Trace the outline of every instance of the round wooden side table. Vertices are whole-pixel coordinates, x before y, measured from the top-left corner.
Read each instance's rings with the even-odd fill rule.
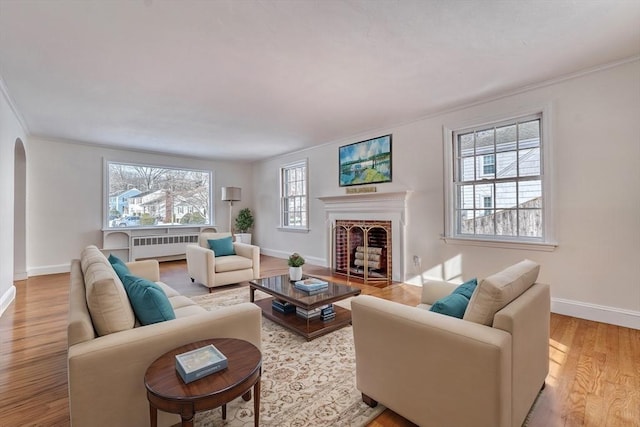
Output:
[[[222,418],[226,420],[226,403],[240,396],[246,401],[251,400],[251,390],[253,386],[254,402],[254,427],[259,425],[260,386],[261,370],[261,353],[254,345],[246,341],[232,338],[217,338],[195,342],[179,347],[166,353],[154,361],[147,370],[144,378],[150,409],[151,427],[157,427],[157,410],[179,414],[182,420],[182,426],[193,427],[194,413],[222,406]],[[187,384],[182,380],[175,367],[175,356],[185,352],[209,345],[213,345],[228,358],[227,368]]]

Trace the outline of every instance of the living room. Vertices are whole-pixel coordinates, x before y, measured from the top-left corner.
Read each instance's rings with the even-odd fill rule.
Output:
[[[321,198],[350,197],[338,183],[338,149],[344,145],[392,134],[393,175],[391,182],[375,184],[376,193],[406,193],[403,215],[403,239],[398,247],[399,265],[394,270],[402,282],[419,287],[428,279],[462,281],[474,277],[485,277],[525,258],[541,264],[538,281],[551,285],[551,312],[640,330],[640,169],[637,164],[640,159],[640,46],[637,30],[630,30],[624,56],[597,63],[581,57],[582,68],[565,69],[548,64],[549,72],[540,74],[541,78],[510,87],[488,88],[458,102],[390,123],[366,127],[352,127],[350,133],[336,134],[313,145],[283,150],[274,156],[268,151],[258,159],[181,154],[179,145],[156,142],[157,150],[135,149],[94,141],[30,132],[36,117],[26,114],[12,94],[25,86],[23,82],[12,87],[8,65],[1,62],[2,92],[0,99],[0,184],[2,193],[0,232],[0,313],[12,304],[20,279],[68,272],[70,260],[78,257],[85,245],[102,246],[104,223],[104,160],[213,171],[213,225],[226,232],[230,205],[220,200],[220,187],[242,187],[242,200],[234,203],[234,215],[243,207],[251,208],[256,218],[252,239],[264,255],[285,259],[293,250],[304,255],[309,264],[330,267],[331,246],[326,203]],[[524,116],[542,112],[545,149],[544,165],[550,187],[545,195],[548,228],[543,243],[522,245],[500,242],[470,242],[448,236],[447,159],[450,155],[446,141],[448,131]],[[280,168],[298,161],[307,161],[309,215],[306,230],[293,232],[280,227]],[[628,29],[639,11],[634,2],[616,2],[618,13],[626,8],[630,21],[621,22],[619,28]],[[596,56],[606,47],[595,44],[590,51]],[[259,151],[258,145],[245,148],[246,152]],[[0,16],[7,5],[0,2]]]

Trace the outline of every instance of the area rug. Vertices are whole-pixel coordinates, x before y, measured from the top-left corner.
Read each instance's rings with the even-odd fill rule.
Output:
[[[323,427],[336,426],[365,426],[385,409],[382,405],[372,408],[363,403],[355,382],[355,356],[351,326],[330,333],[309,342],[297,335],[263,317],[262,336],[263,367],[261,389],[260,426],[292,427],[313,426]],[[227,420],[222,420],[220,408],[196,414],[196,427],[228,426],[233,427],[253,427],[253,400],[246,402],[239,398],[227,404]],[[244,287],[200,296],[191,297],[195,302],[210,311],[249,300],[249,287]],[[257,291],[256,300],[269,296]]]

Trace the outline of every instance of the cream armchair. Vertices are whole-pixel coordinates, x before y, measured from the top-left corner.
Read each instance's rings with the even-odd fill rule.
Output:
[[[356,382],[365,402],[371,406],[380,403],[422,427],[472,426],[477,427],[521,427],[545,380],[549,365],[550,294],[548,285],[533,283],[537,276],[537,265],[527,260],[479,282],[462,319],[422,310],[431,306],[435,300],[450,293],[457,286],[441,282],[424,284],[422,307],[412,307],[370,296],[359,296],[352,300],[352,319],[356,358]]]
[[[192,281],[200,283],[208,287],[210,292],[213,287],[253,280],[260,277],[260,250],[258,246],[235,242],[233,244],[235,255],[222,256],[216,257],[214,251],[210,249],[208,241],[231,236],[231,233],[201,233],[197,245],[188,245],[186,251],[188,273]]]

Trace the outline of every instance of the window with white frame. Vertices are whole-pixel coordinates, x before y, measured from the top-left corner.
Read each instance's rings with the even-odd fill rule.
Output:
[[[138,227],[204,225],[212,224],[212,200],[211,195],[212,171],[170,168],[147,165],[122,163],[108,161],[105,168],[107,193],[106,219],[106,227]]]
[[[307,160],[299,161],[285,166],[280,169],[281,196],[280,211],[280,224],[282,228],[297,229],[307,229],[308,223],[307,168]]]
[[[452,164],[449,200],[450,220],[447,236],[455,238],[545,243],[545,206],[545,184],[543,170],[544,145],[542,127],[542,113],[502,122],[452,131],[450,152]]]

